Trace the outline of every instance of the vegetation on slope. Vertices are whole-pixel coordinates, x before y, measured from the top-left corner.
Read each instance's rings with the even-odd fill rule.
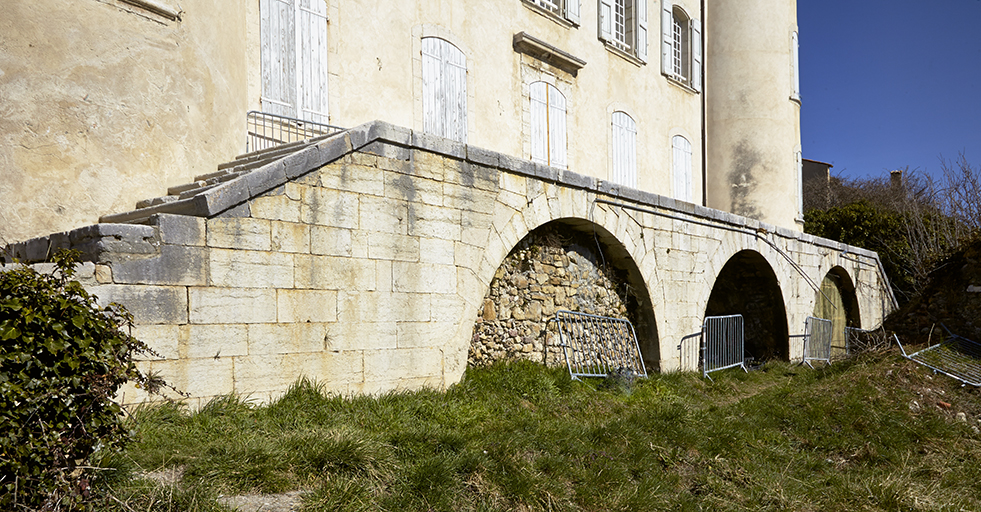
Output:
[[[303,490],[305,510],[981,510],[981,440],[977,420],[981,407],[978,391],[928,373],[891,353],[862,357],[817,370],[775,362],[747,375],[737,370],[721,374],[714,384],[690,373],[657,375],[630,385],[571,381],[565,372],[522,361],[469,370],[463,382],[443,392],[432,390],[346,398],[324,394],[315,383],[300,381],[279,401],[263,407],[231,398],[219,399],[193,415],[174,403],[143,407],[132,418],[138,441],[124,454],[102,461],[117,470],[97,488],[115,497],[106,504],[141,510],[215,510],[214,499],[217,494]],[[133,476],[167,467],[182,469],[184,477],[173,487],[162,487]]]

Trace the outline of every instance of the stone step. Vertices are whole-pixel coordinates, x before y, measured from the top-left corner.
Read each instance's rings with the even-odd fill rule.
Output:
[[[278,145],[272,147],[254,151],[236,156],[234,160],[238,160],[250,158],[264,154],[282,151],[288,151],[297,147],[318,142],[343,132],[338,132],[329,134],[290,143]]]
[[[311,139],[274,147],[240,156],[234,160],[219,165],[217,169],[221,170],[246,164],[259,161],[271,161],[280,157],[291,153],[304,146],[312,144],[316,141]]]
[[[143,200],[136,203],[136,209],[142,209],[161,204],[168,202],[172,202],[178,200],[178,197],[173,195],[167,195],[169,196],[164,196],[153,198]]]
[[[206,181],[200,180],[189,183],[168,188],[167,193],[168,195],[175,196],[180,194],[188,190],[202,187],[207,185]]]

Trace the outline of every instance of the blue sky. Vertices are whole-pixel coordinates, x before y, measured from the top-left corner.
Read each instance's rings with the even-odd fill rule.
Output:
[[[803,157],[834,164],[832,173],[854,178],[883,176],[891,169],[908,167],[931,175],[940,172],[940,157],[955,161],[962,152],[973,166],[981,166],[981,0],[797,0],[800,39]]]

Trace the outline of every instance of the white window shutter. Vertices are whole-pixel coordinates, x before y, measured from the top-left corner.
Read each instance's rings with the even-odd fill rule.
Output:
[[[296,70],[296,45],[295,12],[292,0],[261,0],[260,4],[261,76],[262,88],[260,100],[263,112],[290,117],[297,117],[296,91],[297,87]]]
[[[692,198],[691,155],[691,144],[684,136],[677,135],[672,138],[672,169],[674,188],[673,192],[674,198],[682,201],[691,202]]]
[[[612,40],[613,5],[612,4],[612,0],[599,0],[599,11],[598,15],[599,31],[599,36],[601,40],[608,41]]]
[[[568,21],[579,26],[580,22],[580,0],[566,0],[565,7],[565,16]]]
[[[622,185],[637,188],[636,162],[636,139],[637,135],[636,124],[630,116],[624,112],[618,111],[613,113],[612,120],[613,151],[612,160],[613,172],[610,180]]]
[[[799,66],[799,37],[797,32],[792,32],[792,98],[799,101],[800,99],[800,89]]]
[[[648,0],[636,0],[637,17],[636,46],[636,55],[642,62],[647,62],[648,48]]]
[[[549,85],[548,88],[549,153],[550,153],[549,165],[562,168],[567,168],[566,99],[554,86]]]
[[[661,53],[662,73],[670,76],[673,75],[672,51],[673,45],[672,33],[673,19],[673,6],[671,0],[662,0],[661,21]]]
[[[327,7],[324,0],[300,0],[297,12],[297,53],[299,62],[297,83],[298,117],[302,119],[322,123],[328,123],[328,88],[327,79],[328,75],[327,58],[328,54],[327,35]]]
[[[441,56],[439,39],[428,37],[422,39],[423,119],[423,128],[424,132],[436,135],[444,135],[441,113],[444,109],[441,104]]]
[[[466,80],[467,76],[466,59],[464,53],[448,42],[443,41],[445,62],[444,64],[445,90],[446,122],[447,126],[446,137],[460,142],[467,143],[467,103]]]
[[[701,22],[697,19],[692,20],[691,49],[692,58],[691,77],[691,87],[700,93],[702,90],[702,80],[703,76],[702,67],[702,51]]]
[[[456,140],[462,142],[467,142],[467,122],[466,57],[459,49],[447,41],[434,37],[426,37],[421,39],[422,53],[423,111],[423,130],[427,133]]]
[[[548,115],[547,84],[544,82],[535,82],[529,85],[530,106],[531,156],[532,161],[548,164]]]

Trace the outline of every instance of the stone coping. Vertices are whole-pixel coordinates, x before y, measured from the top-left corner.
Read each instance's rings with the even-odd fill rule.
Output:
[[[10,244],[0,249],[0,261],[29,263],[45,261],[56,249],[71,247],[82,250],[83,260],[98,261],[101,252],[116,250],[129,253],[150,254],[159,250],[159,235],[155,226],[160,213],[211,218],[227,212],[258,196],[356,151],[361,151],[388,157],[408,159],[412,149],[427,151],[470,163],[587,191],[609,198],[608,203],[622,202],[625,207],[656,210],[684,220],[705,222],[726,229],[736,228],[764,235],[769,234],[874,260],[881,265],[875,252],[766,223],[757,220],[647,192],[570,171],[545,165],[380,121],[373,121],[302,146],[268,163],[220,184],[203,188],[195,195],[133,211],[103,216],[98,224]]]

